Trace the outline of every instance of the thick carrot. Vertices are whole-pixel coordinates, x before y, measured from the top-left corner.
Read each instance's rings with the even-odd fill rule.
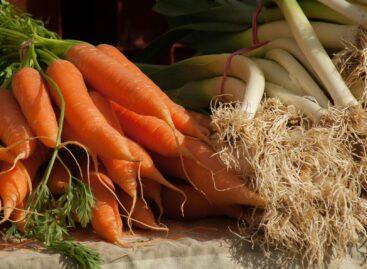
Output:
[[[114,191],[113,183],[106,175],[102,173],[92,172],[89,179],[90,185],[94,196],[96,201],[96,205],[92,210],[92,216],[91,223],[96,233],[101,237],[107,241],[112,243],[124,245],[121,240],[122,236],[122,221],[120,216],[118,207],[118,203],[116,199],[112,193],[107,189],[105,185],[106,185]],[[86,183],[88,183],[87,177],[82,180]]]
[[[36,142],[36,147],[34,152],[30,157],[25,160],[23,160],[24,167],[25,167],[29,175],[31,180],[33,183],[34,186],[36,182],[36,176],[37,172],[40,167],[47,159],[50,154],[50,150],[41,144],[42,143]]]
[[[92,100],[95,105],[105,118],[110,125],[121,134],[123,135],[123,132],[118,119],[113,109],[110,101],[99,93],[95,91],[90,91],[89,94]]]
[[[222,204],[226,205],[231,204],[239,204],[256,206],[260,207],[264,207],[266,203],[262,197],[252,191],[244,185],[244,181],[232,172],[227,170],[216,155],[214,151],[210,149],[207,145],[193,138],[187,138],[187,145],[189,149],[195,156],[202,165],[200,165],[190,159],[184,158],[184,164],[187,174],[185,172],[179,158],[170,158],[161,156],[156,154],[152,155],[155,162],[161,170],[171,176],[188,180],[193,185],[204,194],[209,201],[214,204]],[[188,173],[189,178],[186,177]]]
[[[137,193],[137,179],[138,169],[136,163],[106,158],[101,158],[102,161],[107,170],[107,172],[111,179],[127,193],[132,197],[136,197]]]
[[[202,126],[208,130],[212,129],[211,128],[211,121],[210,117],[207,116],[203,114],[197,112],[191,111],[190,112],[191,116],[196,119],[197,122]]]
[[[2,207],[4,211],[3,216],[2,222],[8,220],[15,207],[22,203],[27,195],[29,190],[29,183],[30,179],[28,174],[22,163],[20,161],[10,170],[8,171],[10,164],[4,163],[0,164],[1,171],[7,170],[7,171],[0,174],[0,195],[2,202]]]
[[[46,87],[46,85],[38,71],[32,68],[26,67],[19,70],[12,78],[12,90],[27,120],[33,131],[46,146],[53,148],[56,144],[58,129],[57,119],[50,100]]]
[[[23,233],[25,232],[24,228],[25,224],[26,211],[25,210],[25,203],[24,201],[20,203],[19,203],[11,214],[10,219],[17,224],[17,227],[19,231]]]
[[[24,159],[30,156],[34,149],[36,143],[32,139],[33,135],[30,127],[23,115],[16,101],[11,92],[1,88],[0,89],[0,140],[6,145],[10,147],[10,151],[14,154],[19,158]]]
[[[127,139],[128,146],[131,153],[134,158],[141,161],[140,164],[124,161],[113,160],[105,158],[101,158],[111,178],[117,184],[126,192],[133,197],[136,195],[136,190],[137,186],[136,181],[138,175],[139,168],[141,176],[151,179],[172,189],[173,185],[168,182],[154,166],[152,159],[149,155],[140,145],[129,139]],[[91,92],[91,97],[96,106],[102,113],[110,125],[117,130],[122,133],[122,129],[119,120],[116,115],[111,106],[111,102],[96,92]]]
[[[70,183],[71,177],[70,179],[70,175],[68,172],[65,167],[58,162],[56,162],[53,167],[47,183],[48,186],[50,191],[54,194],[60,194],[60,195],[65,193]]]
[[[138,164],[133,162],[108,158],[102,158],[101,159],[103,163],[107,170],[108,174],[115,183],[119,185],[122,189],[132,197],[136,197],[137,193],[137,182],[136,182],[138,171]],[[95,91],[91,91],[90,94],[92,100],[96,106],[100,111],[110,125],[121,134],[123,134],[123,132],[118,119],[115,113],[112,108],[110,101],[103,96],[99,93]],[[131,140],[127,140],[129,146]],[[130,152],[132,153],[130,148]]]
[[[65,118],[73,128],[78,130],[83,134],[86,141],[95,147],[96,151],[99,155],[117,159],[133,160],[126,144],[126,139],[109,125],[101,113],[94,104],[89,95],[82,76],[78,69],[70,62],[63,60],[54,60],[49,66],[47,70],[48,75],[54,80],[62,92],[65,102]],[[55,89],[51,88],[51,94],[55,101],[59,104],[59,99]]]
[[[163,212],[162,202],[161,193],[162,189],[162,185],[153,180],[152,180],[148,178],[142,178],[142,186],[143,192],[142,194],[144,198],[145,199],[149,201],[154,201],[158,207],[161,215]],[[177,196],[177,191],[176,194]]]
[[[120,63],[107,55],[90,44],[79,44],[71,47],[66,54],[66,58],[77,66],[81,71],[87,82],[95,89],[99,91],[110,99],[135,111],[141,114],[155,116],[165,121],[174,129],[174,125],[169,110],[152,89],[150,84],[145,80],[140,77],[136,77],[135,75],[125,68],[121,67]]]
[[[241,206],[237,205],[216,205],[209,203],[207,199],[199,192],[195,190],[192,186],[180,184],[179,187],[186,193],[187,197],[187,201],[184,205],[184,215],[182,215],[181,209],[182,199],[173,192],[167,188],[163,188],[162,193],[162,199],[164,211],[164,215],[170,218],[182,220],[183,219],[194,220],[209,217],[223,216],[227,216],[232,218],[239,219],[243,213]]]
[[[145,147],[164,156],[171,157],[176,157],[181,155],[186,156],[191,156],[189,152],[187,152],[185,145],[185,136],[178,131],[175,131],[175,135],[165,122],[155,117],[140,115],[115,103],[112,103],[113,108],[116,113],[125,134],[136,142]]]
[[[184,108],[174,103],[161,89],[140,70],[137,66],[126,58],[116,47],[106,44],[101,44],[97,46],[97,49],[103,52],[107,55],[118,61],[122,66],[128,70],[137,77],[146,82],[147,86],[148,85],[167,107],[169,110],[174,124],[177,129],[183,133],[192,136],[197,137],[206,141],[206,136],[209,134],[207,130],[199,125],[195,118],[190,115]]]
[[[152,229],[150,230],[163,229],[156,222],[154,215],[150,208],[139,198],[138,198],[131,214],[132,222],[133,220],[133,225],[139,228],[144,229]],[[131,197],[121,190],[118,194],[118,196],[121,202],[127,210],[129,213],[131,209],[133,201]]]
[[[36,175],[39,168],[46,160],[50,152],[49,150],[40,143],[37,143],[36,148],[34,152],[30,157],[23,161],[24,166],[27,171],[31,181],[32,181],[33,187],[36,185]],[[25,210],[25,201],[18,203],[15,210],[12,213],[10,219],[17,223],[18,230],[24,233],[25,220],[27,213]]]

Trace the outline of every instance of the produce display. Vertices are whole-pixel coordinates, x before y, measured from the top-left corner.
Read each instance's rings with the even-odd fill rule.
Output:
[[[274,262],[300,263],[304,267],[323,267],[333,258],[343,258],[365,241],[367,222],[367,201],[365,195],[367,184],[367,121],[365,83],[365,58],[367,7],[365,1],[327,0],[277,0],[273,1],[237,0],[158,0],[153,10],[167,17],[171,30],[154,40],[132,63],[117,47],[106,44],[93,45],[79,40],[67,40],[48,30],[44,24],[2,0],[0,7],[0,186],[1,211],[6,240],[30,239],[51,251],[60,253],[74,261],[82,268],[99,268],[102,262],[98,252],[72,238],[70,230],[76,228],[82,231],[89,225],[101,239],[122,247],[134,247],[134,243],[124,239],[124,233],[140,229],[170,232],[165,223],[166,218],[187,221],[213,217],[228,217],[238,222],[238,229],[232,233],[239,235],[233,246],[237,253],[244,251],[249,241],[269,252],[276,250],[285,257]],[[165,48],[170,48],[172,65],[156,65],[153,60]],[[183,47],[195,50],[195,55],[175,62],[175,49]]]

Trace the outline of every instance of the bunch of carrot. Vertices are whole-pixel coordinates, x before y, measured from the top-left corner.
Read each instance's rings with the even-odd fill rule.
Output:
[[[67,250],[69,246],[80,247],[76,244],[67,244],[62,240],[70,238],[67,231],[68,227],[92,225],[95,232],[109,242],[125,246],[123,234],[123,220],[132,230],[132,226],[145,229],[168,230],[159,222],[162,215],[180,219],[222,215],[238,218],[243,214],[241,204],[263,208],[267,202],[252,190],[249,184],[232,171],[226,170],[210,145],[208,137],[210,133],[204,117],[190,112],[174,102],[154,83],[117,49],[110,45],[103,44],[96,46],[79,41],[62,40],[46,30],[41,23],[15,10],[5,2],[0,8],[0,49],[8,55],[4,61],[8,64],[3,73],[3,85],[0,90],[0,139],[4,147],[0,148],[1,171],[0,176],[0,194],[3,217],[0,222],[12,220],[25,237],[34,238],[48,247],[85,263],[80,265],[87,268],[98,266],[99,259],[89,248],[82,248],[80,252]],[[185,180],[185,184],[176,184],[163,175]],[[10,18],[14,24],[7,24]]]

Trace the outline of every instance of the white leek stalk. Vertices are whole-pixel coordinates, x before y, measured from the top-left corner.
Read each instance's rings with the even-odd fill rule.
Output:
[[[260,68],[263,72],[265,77],[265,80],[271,82],[271,83],[279,85],[287,89],[296,94],[301,96],[306,95],[306,93],[301,87],[298,82],[291,77],[287,71],[287,70],[277,63],[271,60],[264,59],[258,58],[252,58],[252,59]]]
[[[322,45],[316,35],[315,31],[299,6],[296,0],[275,0],[282,11],[287,22],[298,45],[323,83],[326,88],[333,99],[335,104],[343,107],[350,106],[357,106],[358,104],[357,100],[353,96]]]
[[[358,5],[349,2],[345,0],[317,0],[332,9],[338,12],[354,22],[358,24],[365,25],[367,24],[367,12],[359,7]]]
[[[325,94],[324,94],[322,90],[303,67],[292,55],[285,51],[280,49],[273,49],[266,53],[265,57],[274,61],[278,63],[289,72],[290,76],[294,78],[298,82],[301,87],[306,93],[306,94],[315,98],[316,100],[322,107],[327,108],[329,105],[329,101]]]
[[[319,105],[315,102],[305,97],[299,96],[280,86],[272,83],[266,82],[265,87],[265,92],[268,97],[276,97],[280,99],[284,104],[289,105],[293,105],[312,120],[313,122],[317,122],[326,114],[326,110]]]
[[[220,91],[221,90],[222,76],[219,76],[208,79],[189,82],[179,88],[175,89],[171,89],[166,91],[167,94],[172,100],[190,108],[195,109],[205,108],[209,105],[213,98],[220,96],[220,99],[228,102],[237,101],[242,102],[246,88],[246,83],[238,78],[228,77],[226,81],[223,95]]]

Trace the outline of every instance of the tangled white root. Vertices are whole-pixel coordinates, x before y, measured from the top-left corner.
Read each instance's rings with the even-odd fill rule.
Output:
[[[241,235],[258,243],[266,249],[280,249],[291,259],[300,258],[302,263],[307,265],[316,264],[320,269],[327,258],[345,257],[352,246],[357,245],[361,237],[366,235],[367,217],[367,201],[361,197],[362,189],[366,182],[365,176],[367,172],[367,142],[353,127],[350,109],[340,110],[330,108],[328,117],[314,125],[292,106],[284,106],[278,99],[269,99],[264,101],[255,118],[249,121],[241,110],[241,105],[237,103],[220,103],[212,108],[212,123],[215,133],[214,142],[219,156],[226,166],[237,171],[253,183],[259,192],[268,202],[259,225],[253,231],[248,229],[254,226],[249,219],[241,225]]]

